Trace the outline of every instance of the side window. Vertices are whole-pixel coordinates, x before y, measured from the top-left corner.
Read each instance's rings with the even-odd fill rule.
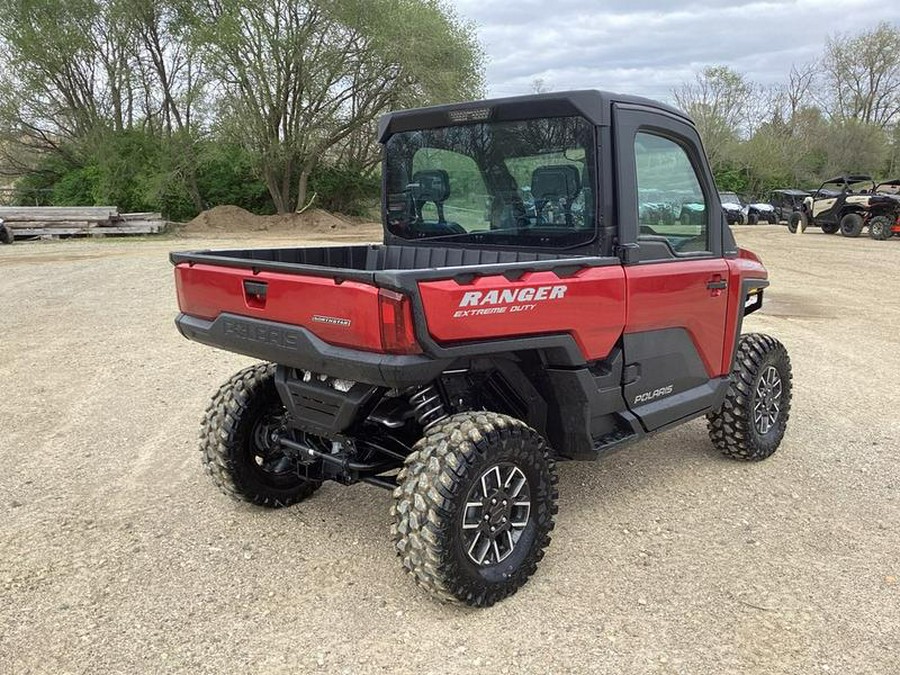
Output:
[[[637,176],[639,240],[665,238],[673,250],[679,253],[700,252],[708,250],[708,207],[697,175],[685,150],[680,145],[666,137],[647,132],[638,132],[635,138],[635,155]]]

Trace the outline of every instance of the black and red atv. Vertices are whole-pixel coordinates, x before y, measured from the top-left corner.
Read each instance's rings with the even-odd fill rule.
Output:
[[[871,216],[867,221],[870,237],[876,240],[887,240],[896,234],[900,236],[900,178],[879,183],[874,190],[878,197],[892,199],[893,203],[887,208],[883,208],[880,212]]]
[[[735,246],[696,129],[683,113],[647,99],[583,90],[397,112],[382,119],[384,244],[356,246],[173,252],[179,309],[176,325],[186,338],[263,360],[237,373],[216,392],[203,418],[201,448],[206,471],[222,492],[267,508],[288,506],[310,497],[325,480],[350,485],[361,482],[393,490],[393,538],[403,565],[421,586],[440,598],[485,607],[517,591],[534,572],[549,542],[557,507],[556,461],[595,459],[615,448],[705,415],[713,444],[728,457],[755,462],[771,456],[782,442],[791,406],[791,367],[786,349],[773,336],[741,333],[742,319],[761,306],[768,273],[756,256]]]

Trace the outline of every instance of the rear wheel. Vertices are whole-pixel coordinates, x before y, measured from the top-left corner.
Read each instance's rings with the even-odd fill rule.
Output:
[[[557,498],[555,466],[542,436],[519,420],[492,412],[459,413],[433,426],[414,448],[399,476],[392,513],[395,545],[404,567],[421,587],[440,599],[481,607],[489,606],[517,591],[534,572],[550,540]]]
[[[778,222],[778,217],[775,213],[771,213],[766,216],[767,222],[771,225],[777,224]]]
[[[840,231],[843,236],[852,237],[858,237],[862,231],[864,222],[862,216],[856,213],[848,213],[841,218],[840,223]]]
[[[772,455],[778,448],[784,435],[791,407],[792,375],[790,360],[784,346],[776,339],[764,334],[741,335],[734,361],[729,389],[721,409],[707,415],[709,435],[715,446],[726,456],[745,461],[759,461]]]
[[[758,214],[753,213],[755,214],[749,214],[748,217],[748,224],[753,225],[754,225],[758,224],[759,218]]]
[[[11,229],[4,224],[0,223],[0,244],[12,244],[14,240],[14,236]]]
[[[836,223],[828,223],[821,226],[822,231],[827,234],[834,234],[840,229],[840,225]]]
[[[200,447],[206,472],[221,491],[232,498],[271,508],[287,507],[308,497],[321,485],[319,481],[300,476],[297,463],[283,452],[276,439],[285,429],[285,411],[274,385],[275,366],[271,364],[259,364],[241,370],[226,382],[212,398],[201,425]]]
[[[894,220],[885,215],[880,215],[870,219],[869,224],[869,233],[871,238],[877,240],[888,240],[893,234],[892,229]]]
[[[804,232],[808,224],[807,216],[804,213],[797,211],[791,213],[788,223],[788,229],[791,233],[795,233],[799,230],[802,234]]]

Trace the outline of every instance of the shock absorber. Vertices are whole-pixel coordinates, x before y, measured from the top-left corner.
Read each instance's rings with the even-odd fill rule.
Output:
[[[416,391],[409,399],[415,417],[419,424],[426,430],[449,416],[436,387],[432,383]]]

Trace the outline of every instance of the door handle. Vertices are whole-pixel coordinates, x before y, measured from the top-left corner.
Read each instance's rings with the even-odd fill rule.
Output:
[[[728,288],[728,282],[724,279],[719,278],[710,280],[707,284],[707,288],[711,290],[723,290]]]

